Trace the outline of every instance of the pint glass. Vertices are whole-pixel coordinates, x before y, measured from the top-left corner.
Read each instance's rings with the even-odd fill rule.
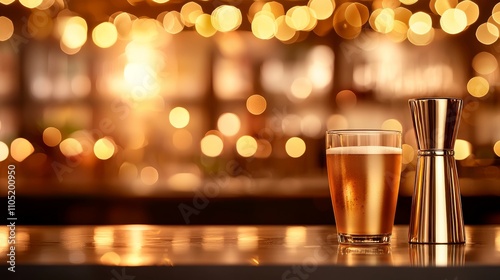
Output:
[[[401,132],[388,130],[329,130],[326,136],[326,154],[328,178],[331,198],[333,206],[339,244],[389,244],[394,222],[400,180],[402,155],[401,142]]]

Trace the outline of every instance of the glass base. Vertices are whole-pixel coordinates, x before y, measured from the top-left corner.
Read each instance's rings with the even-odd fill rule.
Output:
[[[390,243],[391,235],[392,234],[372,235],[353,235],[349,234],[339,233],[338,236],[338,242],[341,244],[348,244],[365,245],[388,244]]]

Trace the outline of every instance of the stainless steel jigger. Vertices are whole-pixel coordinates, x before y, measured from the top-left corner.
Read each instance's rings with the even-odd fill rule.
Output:
[[[412,204],[411,217],[409,227],[409,243],[418,243],[447,244],[465,243],[465,233],[462,212],[460,191],[456,163],[454,157],[454,145],[457,134],[463,103],[461,99],[447,98],[425,98],[408,100],[410,107],[418,145],[418,152],[416,176]]]

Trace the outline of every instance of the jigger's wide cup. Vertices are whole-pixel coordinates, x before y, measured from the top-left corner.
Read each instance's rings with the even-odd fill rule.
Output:
[[[401,141],[401,132],[386,130],[331,130],[326,132],[326,152],[329,187],[334,211],[339,243],[344,244],[389,244],[393,227],[400,181],[402,156]]]

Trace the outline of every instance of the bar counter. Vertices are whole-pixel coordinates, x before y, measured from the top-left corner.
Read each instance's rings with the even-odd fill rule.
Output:
[[[395,225],[391,244],[376,246],[347,246],[337,244],[335,226],[167,226],[145,225],[114,225],[110,226],[16,226],[15,231],[15,274],[23,278],[34,277],[38,279],[122,279],[162,279],[210,278],[253,279],[260,277],[276,279],[341,279],[345,277],[352,279],[421,279],[426,276],[432,279],[500,279],[500,225],[466,226],[467,244],[457,245],[410,245],[407,241],[408,226]],[[8,237],[13,233],[5,225],[0,231],[0,260],[2,264],[2,274],[10,273]]]

